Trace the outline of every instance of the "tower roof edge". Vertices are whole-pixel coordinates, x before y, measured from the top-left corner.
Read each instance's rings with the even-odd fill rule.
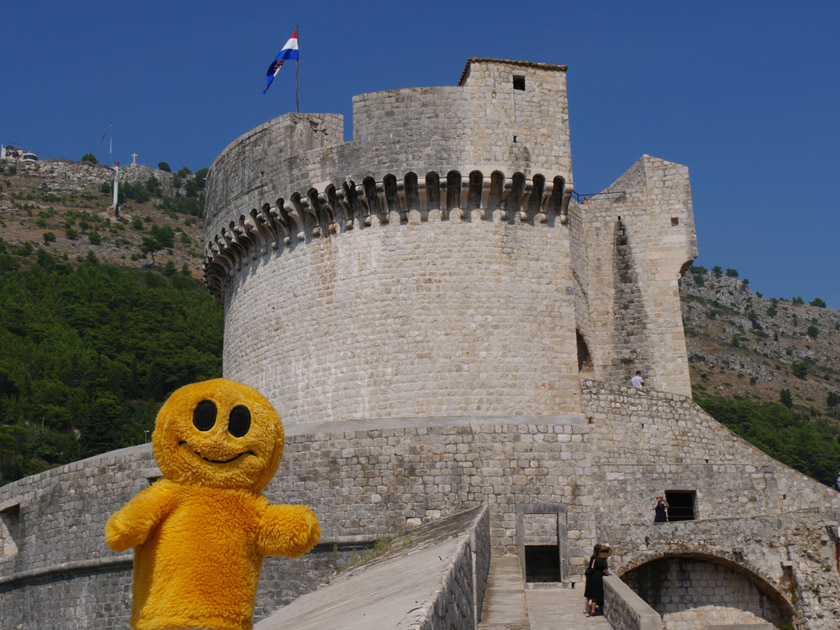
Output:
[[[462,85],[466,77],[470,65],[474,63],[494,63],[524,67],[527,67],[565,72],[569,67],[566,65],[560,65],[536,62],[510,60],[493,58],[473,57],[469,57],[466,63],[458,82],[458,85]]]

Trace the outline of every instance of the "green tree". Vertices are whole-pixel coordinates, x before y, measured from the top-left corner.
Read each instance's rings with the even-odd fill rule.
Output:
[[[792,304],[797,305],[803,305],[804,301],[802,297],[800,296],[796,296],[791,299]]]
[[[44,242],[47,246],[50,242],[54,242],[56,239],[56,235],[52,232],[47,232],[43,233],[42,237],[43,237]]]
[[[712,268],[712,272],[716,277],[720,277],[723,275],[723,271],[721,266],[717,265]]]
[[[167,277],[173,277],[177,272],[177,268],[175,264],[172,260],[168,260],[164,267],[163,272]]]
[[[94,245],[98,245],[102,243],[102,238],[98,231],[93,230],[88,235],[89,242]]]
[[[827,396],[826,404],[829,409],[836,415],[836,408],[840,402],[840,395],[836,392],[829,392]]]
[[[793,400],[792,395],[789,389],[784,388],[780,390],[780,401],[783,405],[789,409],[791,409],[793,405]]]
[[[181,177],[182,178],[187,178],[192,172],[188,167],[184,166],[182,168],[177,171],[177,175]]]
[[[151,255],[152,264],[155,264],[154,253],[162,248],[161,244],[155,237],[143,237],[140,248],[144,259],[147,254]]]
[[[739,274],[737,270],[733,268],[727,268],[726,271],[726,276],[729,277],[736,278],[740,275]]]
[[[161,197],[162,193],[162,188],[160,183],[154,175],[150,175],[145,184],[146,189],[151,196]]]
[[[159,161],[158,168],[159,170],[167,172],[171,172],[171,169],[168,163],[164,161],[160,162]]]
[[[826,303],[820,298],[819,297],[815,297],[809,304],[816,307],[824,308],[826,307]]]
[[[168,226],[161,226],[153,225],[150,232],[160,245],[160,249],[165,248],[170,248],[174,247],[174,232],[172,228]]]
[[[792,373],[795,377],[803,380],[806,378],[808,371],[808,364],[805,362],[795,362],[791,364],[791,369]]]
[[[813,339],[817,339],[819,332],[819,328],[815,325],[810,325],[807,330],[807,334]]]
[[[70,240],[77,240],[79,235],[77,231],[73,228],[69,228],[65,230],[65,232],[66,237]]]
[[[95,155],[92,153],[85,153],[81,158],[81,162],[87,162],[93,164],[99,164],[99,162]]]

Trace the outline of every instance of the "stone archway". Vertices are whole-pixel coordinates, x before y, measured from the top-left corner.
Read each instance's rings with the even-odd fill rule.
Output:
[[[769,623],[776,627],[791,623],[795,614],[792,606],[778,590],[761,577],[743,566],[718,557],[702,554],[665,555],[637,566],[621,575],[621,579],[646,602],[663,617],[663,630],[675,630],[686,627],[710,629],[738,626],[765,626]]]

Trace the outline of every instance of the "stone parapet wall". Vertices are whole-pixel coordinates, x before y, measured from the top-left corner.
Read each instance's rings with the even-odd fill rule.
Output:
[[[474,573],[472,540],[476,538],[474,533],[470,532],[468,536],[464,537],[455,554],[450,560],[449,568],[437,593],[435,599],[425,605],[425,618],[417,626],[418,630],[450,630],[456,628],[472,628],[477,626],[477,608],[476,597],[477,593]],[[484,552],[487,557],[489,562],[489,554]]]
[[[343,630],[347,628],[411,628],[418,630],[469,629],[477,626],[476,602],[483,600],[490,555],[487,506],[480,506],[417,528],[392,540],[393,548],[383,555],[337,575],[315,593],[305,595],[257,624],[255,630],[278,630],[288,628],[303,630]]]
[[[460,86],[403,89],[359,95],[353,99],[354,140],[343,143],[342,117],[330,114],[288,114],[261,125],[231,143],[212,165],[208,181],[205,232],[210,235],[219,234],[241,216],[282,199],[289,200],[296,191],[305,196],[312,186],[321,191],[331,185],[339,192],[348,180],[360,184],[368,177],[380,182],[388,173],[401,177],[410,170],[423,180],[427,172],[458,172],[465,178],[473,171],[482,171],[488,178],[493,171],[521,172],[527,180],[541,172],[549,182],[560,176],[571,185],[571,164],[565,76],[565,67],[515,62],[490,63],[486,60],[470,60],[475,74],[466,77]],[[525,90],[514,89],[513,74],[525,77]]]
[[[604,614],[613,630],[663,630],[662,617],[618,577],[612,575],[604,577]]]

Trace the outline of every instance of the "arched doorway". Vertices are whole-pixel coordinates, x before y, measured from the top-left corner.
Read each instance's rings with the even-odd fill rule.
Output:
[[[620,578],[655,610],[662,616],[664,630],[691,627],[709,629],[768,623],[778,627],[791,623],[794,613],[792,606],[772,585],[740,565],[714,556],[696,555],[674,555],[653,560],[624,573]]]

